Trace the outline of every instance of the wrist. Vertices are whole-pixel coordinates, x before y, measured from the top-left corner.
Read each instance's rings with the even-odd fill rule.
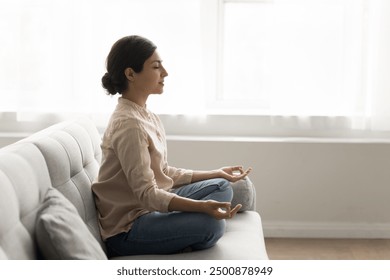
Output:
[[[194,171],[193,173],[191,182],[196,182],[204,180],[218,178],[223,177],[223,171],[219,169],[215,169],[217,170],[205,171]]]
[[[212,174],[212,178],[224,178],[224,173],[222,169],[215,169],[217,170],[212,170],[211,173]]]
[[[207,201],[203,200],[196,200],[195,203],[196,204],[195,207],[196,210],[194,211],[202,213],[207,213]]]

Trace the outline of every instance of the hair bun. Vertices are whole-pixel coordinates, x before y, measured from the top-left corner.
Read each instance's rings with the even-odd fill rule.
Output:
[[[106,72],[101,79],[103,88],[109,93],[107,94],[115,95],[117,92],[111,78],[111,75],[107,72]]]

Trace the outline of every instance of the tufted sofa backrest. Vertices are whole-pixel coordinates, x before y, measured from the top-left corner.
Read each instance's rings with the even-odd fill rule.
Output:
[[[90,231],[103,247],[104,245],[100,237],[95,206],[91,189],[91,184],[97,176],[101,158],[100,137],[96,128],[92,121],[87,118],[83,118],[75,120],[63,122],[36,133],[14,144],[0,149],[0,259],[35,259],[39,258],[34,235],[34,228],[37,212],[49,187],[55,188],[71,201],[88,227]]]

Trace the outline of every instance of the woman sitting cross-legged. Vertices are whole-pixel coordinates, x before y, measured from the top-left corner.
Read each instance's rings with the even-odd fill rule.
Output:
[[[196,171],[168,166],[166,138],[163,126],[158,116],[147,109],[146,105],[148,97],[152,94],[163,94],[164,80],[168,75],[154,44],[147,39],[139,36],[128,36],[117,41],[112,47],[106,62],[107,71],[102,78],[102,84],[109,94],[119,94],[118,102],[105,131],[101,145],[103,154],[102,161],[97,181],[93,183],[92,188],[98,212],[101,235],[106,244],[109,257],[142,254],[168,254],[180,252],[186,249],[199,250],[212,247],[225,232],[225,219],[233,218],[241,206],[230,207],[233,194],[230,182],[238,181],[248,175],[250,169],[245,170],[240,166],[225,167],[209,171]]]

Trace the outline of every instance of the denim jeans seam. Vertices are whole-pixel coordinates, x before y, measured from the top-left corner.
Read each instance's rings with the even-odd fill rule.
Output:
[[[216,186],[218,187],[218,190],[221,190],[221,185],[216,183],[215,184],[207,185],[197,190],[187,197],[190,198],[191,198],[191,196],[198,194],[198,193],[203,191],[204,189]]]

